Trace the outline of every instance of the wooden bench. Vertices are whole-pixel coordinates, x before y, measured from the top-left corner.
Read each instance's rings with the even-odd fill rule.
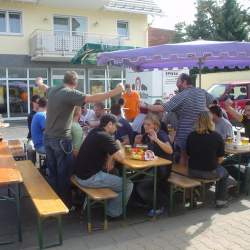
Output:
[[[219,180],[219,178],[209,179],[196,178],[192,177],[189,176],[188,167],[184,165],[178,164],[174,164],[172,167],[172,172],[188,177],[201,183],[202,193],[202,201],[205,202],[206,198],[206,190],[207,185],[215,183]]]
[[[16,161],[17,166],[20,171],[23,178],[24,185],[37,211],[38,215],[38,238],[40,250],[44,248],[43,241],[43,236],[42,223],[46,218],[50,217],[54,217],[57,219],[58,227],[58,232],[59,242],[56,244],[50,246],[46,246],[46,248],[58,245],[62,245],[62,234],[61,215],[66,214],[70,211],[68,209],[66,206],[54,191],[43,177],[38,170],[31,161],[27,160],[23,161]]]
[[[172,213],[174,204],[173,200],[174,198],[175,193],[180,192],[182,193],[183,209],[185,209],[186,199],[186,191],[189,190],[190,192],[190,206],[192,209],[193,205],[193,191],[195,187],[201,186],[201,182],[190,178],[186,176],[180,175],[173,172],[172,172],[169,178],[168,177],[168,181],[170,184],[170,213]]]
[[[23,143],[18,139],[14,139],[16,140],[8,140],[8,146],[12,154],[12,155],[16,161],[22,160],[26,160],[26,154],[25,152]]]
[[[87,210],[87,229],[89,233],[92,231],[91,214],[91,206],[96,203],[98,202],[103,204],[104,206],[104,225],[103,227],[105,231],[108,227],[107,218],[107,200],[115,198],[119,195],[117,193],[108,188],[87,188],[83,187],[78,183],[77,178],[75,175],[71,177],[71,181],[73,185],[74,185],[82,192],[86,194]]]

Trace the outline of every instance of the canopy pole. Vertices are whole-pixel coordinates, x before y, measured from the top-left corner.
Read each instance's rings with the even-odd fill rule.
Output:
[[[202,60],[200,57],[198,62],[199,70],[199,88],[201,88],[201,72]]]
[[[109,66],[109,62],[106,67],[107,75],[106,73],[107,79],[107,91],[110,91],[110,75]],[[109,97],[108,102],[109,107],[111,107],[111,100]]]

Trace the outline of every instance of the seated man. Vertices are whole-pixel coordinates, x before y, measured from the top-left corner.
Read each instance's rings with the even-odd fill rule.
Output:
[[[92,110],[87,108],[85,103],[83,106],[82,104],[81,111],[81,115],[79,121],[80,125],[83,126],[89,125],[89,121],[94,119],[95,115],[95,112]]]
[[[209,109],[212,115],[212,118],[215,125],[215,131],[219,133],[222,136],[223,140],[226,140],[227,137],[233,137],[233,130],[232,125],[229,120],[225,119],[223,116],[223,114],[221,108],[217,105],[213,105],[215,106],[211,106]]]
[[[31,134],[34,145],[36,151],[41,154],[45,154],[44,137],[45,124],[46,120],[47,102],[46,98],[43,97],[39,99],[38,104],[38,109],[37,113],[34,116],[32,120],[31,127]]]
[[[89,124],[90,128],[95,128],[99,126],[101,117],[105,114],[105,107],[104,103],[100,102],[99,103],[95,103],[94,106],[94,116],[91,117],[93,118],[89,120]]]
[[[97,188],[109,188],[118,193],[118,197],[108,201],[107,215],[111,217],[119,217],[122,213],[122,177],[107,173],[113,169],[113,161],[123,162],[125,156],[119,145],[115,141],[112,136],[116,131],[118,122],[115,116],[111,114],[107,114],[102,116],[99,127],[92,130],[85,139],[81,147],[75,163],[75,173],[77,177],[78,183],[84,187]],[[133,189],[133,183],[128,180],[127,187],[127,201],[128,201]]]
[[[229,175],[226,169],[220,165],[224,158],[224,142],[222,138],[218,133],[214,131],[214,125],[209,112],[207,111],[203,111],[199,114],[195,130],[188,135],[187,141],[186,152],[189,157],[188,162],[189,172],[190,176],[198,178],[208,179],[212,179],[219,178],[216,184],[216,207],[223,207],[227,205],[227,189],[228,177]]]
[[[246,102],[245,106],[244,113],[242,114],[237,111],[232,107],[233,103],[231,99],[229,97],[224,103],[226,111],[227,111],[232,118],[239,122],[244,126],[245,130],[245,136],[249,138],[250,138],[250,101]]]
[[[111,106],[111,113],[115,115],[121,125],[117,130],[115,134],[115,138],[120,141],[125,145],[132,144],[133,144],[133,135],[134,133],[132,128],[128,121],[121,116],[121,108],[119,104],[115,104]]]

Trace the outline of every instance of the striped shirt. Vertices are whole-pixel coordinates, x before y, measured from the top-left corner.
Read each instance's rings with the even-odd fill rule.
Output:
[[[212,103],[213,97],[203,89],[193,87],[189,87],[173,97],[169,102],[163,104],[164,110],[169,113],[170,111],[175,112],[178,118],[178,123],[176,135],[176,144],[183,150],[185,150],[187,137],[189,133],[193,131],[195,122],[198,118],[200,112],[207,110],[208,106]]]

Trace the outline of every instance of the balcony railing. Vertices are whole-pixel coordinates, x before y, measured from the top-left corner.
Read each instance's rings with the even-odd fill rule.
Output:
[[[75,55],[77,51],[81,48],[87,43],[93,43],[118,46],[123,44],[122,39],[118,36],[107,35],[91,33],[75,34],[70,33],[66,32],[60,32],[46,31],[36,30],[31,34],[30,43],[30,53],[32,60],[45,60],[46,58],[49,60],[57,59],[63,61],[68,61]]]

